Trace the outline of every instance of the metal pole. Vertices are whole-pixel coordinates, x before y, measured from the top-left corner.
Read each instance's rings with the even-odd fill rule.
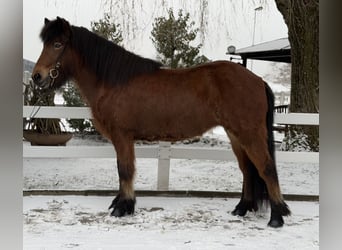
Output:
[[[261,6],[257,7],[254,9],[254,19],[253,30],[253,34],[252,45],[256,44],[255,43],[255,38],[256,22],[256,15],[257,11],[260,11],[264,8]]]
[[[254,19],[253,30],[252,45],[253,47],[255,44],[255,39],[256,23],[256,15],[257,11],[260,11],[264,8],[261,6],[259,6],[255,8],[254,11]],[[251,62],[251,71],[253,68],[253,59]]]

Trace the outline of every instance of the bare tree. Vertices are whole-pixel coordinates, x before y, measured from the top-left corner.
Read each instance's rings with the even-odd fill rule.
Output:
[[[194,28],[195,22],[189,22],[190,14],[188,13],[183,14],[183,10],[179,10],[177,18],[174,16],[173,9],[169,8],[167,17],[158,17],[153,24],[153,28],[151,33],[151,37],[162,63],[172,68],[187,67],[208,61],[208,59],[204,56],[197,56],[202,45],[200,44],[196,46],[190,45],[196,38],[198,29]]]

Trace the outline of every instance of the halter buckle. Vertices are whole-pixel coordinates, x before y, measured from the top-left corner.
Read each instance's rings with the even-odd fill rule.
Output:
[[[50,78],[55,79],[59,76],[59,72],[57,68],[52,68],[54,69],[50,69],[49,74]]]

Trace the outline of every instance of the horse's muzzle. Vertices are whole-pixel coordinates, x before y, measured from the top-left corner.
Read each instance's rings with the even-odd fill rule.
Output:
[[[42,77],[39,73],[36,73],[32,75],[32,79],[35,84],[38,85],[39,85],[40,81],[41,83]]]
[[[48,76],[45,78],[42,77],[40,73],[36,73],[32,75],[32,79],[34,84],[40,88],[40,89],[45,90],[49,88],[50,88],[52,80],[50,76]]]

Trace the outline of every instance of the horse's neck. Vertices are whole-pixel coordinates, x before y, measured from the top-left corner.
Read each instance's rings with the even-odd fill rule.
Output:
[[[87,104],[91,106],[93,106],[95,103],[101,89],[100,88],[96,78],[93,74],[84,69],[81,69],[80,72],[76,72],[75,76],[74,77],[75,82],[79,89],[83,98],[86,99]]]

